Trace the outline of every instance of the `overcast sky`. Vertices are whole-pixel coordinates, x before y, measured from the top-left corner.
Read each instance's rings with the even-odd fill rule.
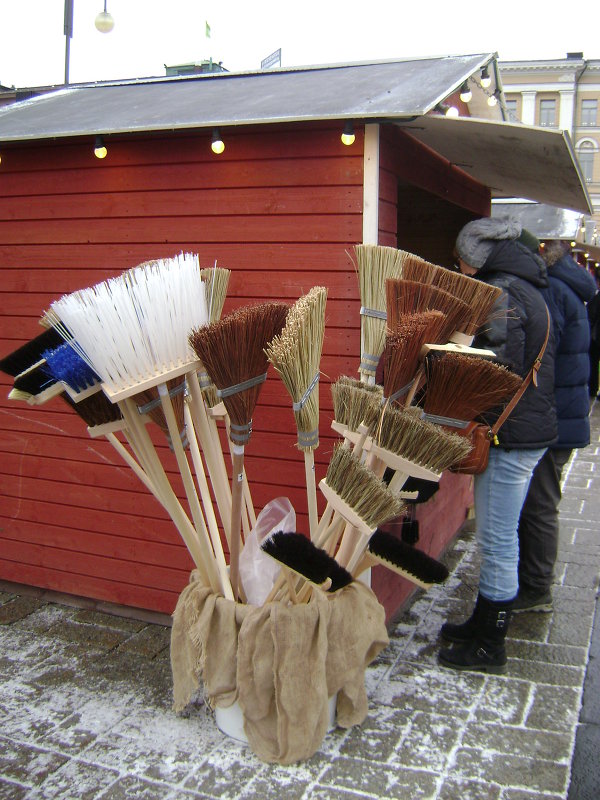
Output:
[[[567,51],[583,51],[586,58],[600,58],[600,4],[597,0],[582,7],[571,6],[563,0],[483,0],[467,2],[460,0],[331,0],[229,0],[107,0],[107,9],[116,21],[112,33],[100,34],[93,25],[97,13],[103,10],[104,0],[74,0],[74,31],[70,55],[70,82],[165,75],[165,66],[212,58],[231,71],[260,69],[260,61],[281,47],[283,67],[313,64],[434,55],[498,52],[500,60],[564,57]],[[65,66],[64,0],[0,0],[0,85],[23,87],[63,83]],[[210,25],[211,37],[205,37],[206,21]]]

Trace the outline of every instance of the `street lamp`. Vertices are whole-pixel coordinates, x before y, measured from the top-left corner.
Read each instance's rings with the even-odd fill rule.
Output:
[[[65,51],[65,77],[64,84],[69,84],[70,45],[73,34],[73,14],[74,0],[65,0],[64,9],[64,33],[66,38]],[[104,0],[104,10],[98,14],[95,20],[95,26],[97,30],[103,33],[108,33],[114,28],[114,20],[111,14],[106,11],[107,0]]]

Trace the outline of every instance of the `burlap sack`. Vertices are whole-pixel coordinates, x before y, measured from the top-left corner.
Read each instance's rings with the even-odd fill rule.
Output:
[[[201,583],[195,571],[179,599],[173,618],[171,649],[175,710],[183,710],[202,682],[206,699],[211,706],[227,707],[238,701],[244,720],[244,729],[253,752],[264,761],[288,764],[310,757],[318,748],[327,730],[329,719],[328,698],[337,694],[337,723],[344,728],[363,722],[368,709],[364,678],[365,668],[388,643],[384,609],[368,587],[357,581],[331,597],[316,591],[311,603],[291,606],[276,602],[260,607],[234,603],[214,594]]]

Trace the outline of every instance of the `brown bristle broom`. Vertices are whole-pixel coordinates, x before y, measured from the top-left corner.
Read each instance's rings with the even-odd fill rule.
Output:
[[[385,283],[388,278],[399,278],[402,274],[402,253],[394,248],[377,245],[360,244],[355,246],[356,266],[358,277],[361,306],[361,358],[359,366],[359,373],[365,382],[374,384],[377,367],[384,345],[386,329],[386,304]]]
[[[239,555],[241,543],[244,455],[245,445],[250,437],[252,426],[252,417],[263,382],[266,378],[269,362],[264,351],[270,341],[282,331],[289,308],[285,303],[270,302],[252,306],[245,306],[233,312],[219,321],[190,331],[189,342],[206,369],[226,407],[230,420],[230,438],[232,445],[232,506],[230,532],[230,579],[235,599],[239,596]]]
[[[463,317],[459,329],[451,338],[455,342],[469,346],[476,332],[488,319],[496,302],[502,294],[502,289],[458,272],[453,271],[432,264],[412,254],[404,260],[403,276],[407,279],[432,284],[450,293],[467,304],[470,312],[468,317]]]
[[[460,421],[467,422],[475,419],[486,411],[509,400],[515,393],[521,384],[523,379],[505,367],[483,358],[448,352],[443,354],[429,354],[425,362],[426,384],[424,400],[422,404],[425,412],[425,419],[440,424],[450,424]]]
[[[441,331],[445,325],[445,315],[439,311],[427,311],[419,313],[405,314],[399,320],[394,331],[386,337],[383,354],[384,364],[384,401],[391,402],[399,401],[407,395],[411,397],[417,387],[413,385],[420,380],[421,351],[425,343],[438,339]]]
[[[460,329],[461,320],[469,317],[470,311],[468,305],[450,293],[430,284],[399,278],[401,279],[387,279],[386,284],[386,300],[388,331],[393,333],[404,315],[418,312],[431,311],[441,311],[445,316],[445,325],[441,328],[437,340],[429,339],[444,344],[456,330]]]
[[[266,349],[267,356],[284,383],[292,399],[298,437],[298,446],[304,453],[306,486],[310,534],[314,542],[318,525],[318,519],[314,457],[314,450],[319,446],[319,388],[320,362],[324,336],[327,290],[323,287],[314,287],[291,307],[285,326],[280,335],[274,337]]]

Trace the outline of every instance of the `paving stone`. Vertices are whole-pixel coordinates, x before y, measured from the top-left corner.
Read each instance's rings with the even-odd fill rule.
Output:
[[[128,652],[151,658],[153,658],[161,652],[169,649],[170,645],[171,629],[160,626],[155,625],[151,626],[147,626],[133,635],[122,643],[119,647],[119,652]]]
[[[519,784],[523,787],[541,792],[563,792],[569,776],[569,764],[558,764],[548,761],[494,752],[477,748],[467,748],[461,747],[456,754],[453,776],[457,777],[490,781],[505,786]]]
[[[421,771],[388,766],[376,763],[340,757],[334,760],[325,770],[319,781],[320,785],[329,785],[374,795],[382,798],[404,800],[426,800],[435,796],[437,785],[437,776],[429,771]]]
[[[537,792],[530,792],[525,790],[505,788],[501,795],[501,800],[540,800],[540,794]],[[544,793],[543,800],[562,800],[563,796],[562,794],[552,794]]]
[[[302,796],[302,800],[376,800],[377,795],[361,792],[359,794],[351,790],[338,789],[337,787],[327,787],[315,786],[310,789],[310,794]],[[286,792],[281,796],[288,800]]]
[[[479,698],[472,718],[477,722],[490,722],[502,723],[506,725],[518,725],[522,724],[531,700],[532,686],[528,683],[521,681],[496,679],[487,681]]]
[[[246,749],[245,745],[228,739],[226,746],[214,750],[195,771],[193,775],[182,784],[184,788],[228,800],[235,800],[245,789],[247,784],[254,776],[261,762],[254,758],[244,759],[239,756]]]
[[[165,800],[166,795],[170,793],[167,787],[145,781],[133,776],[127,776],[118,780],[105,791],[98,795],[98,800]]]
[[[0,625],[9,625],[24,618],[46,604],[35,597],[21,596],[16,596],[8,600],[0,605]]]
[[[584,565],[569,563],[566,569],[564,583],[568,585],[587,587],[595,591],[598,586],[600,572],[597,565]]]
[[[533,697],[525,721],[525,725],[530,728],[536,728],[541,730],[558,731],[573,730],[578,720],[580,701],[580,690],[576,688],[545,686],[533,686]]]
[[[413,717],[408,731],[397,748],[395,756],[388,760],[390,764],[436,771],[441,773],[445,770],[449,757],[462,734],[463,728],[454,717],[418,712]]]
[[[91,651],[109,651],[115,648],[127,638],[127,634],[120,630],[79,623],[66,619],[51,627],[47,632],[51,635],[69,643],[74,643],[87,648]]]
[[[552,644],[564,644],[576,646],[587,647],[590,640],[592,619],[590,615],[583,616],[569,613],[562,613],[558,615],[552,615],[552,622],[548,636],[548,642]]]
[[[71,609],[52,603],[48,603],[41,606],[22,619],[20,627],[23,630],[28,630],[37,634],[42,633],[46,633],[56,624],[60,624],[64,621],[74,616],[76,609]]]
[[[398,663],[385,684],[380,687],[378,702],[385,704],[411,708],[415,711],[420,710],[452,714],[462,718],[467,716],[471,707],[476,704],[479,695],[483,686],[484,676],[477,673],[457,673],[451,670],[438,670],[418,668],[413,664]]]
[[[486,782],[481,782],[465,780],[458,781],[451,777],[445,780],[437,796],[437,800],[500,800],[501,788],[497,785]]]
[[[20,784],[5,780],[0,775],[0,800],[22,800],[26,797],[30,790],[29,788]]]
[[[570,734],[553,733],[497,724],[473,724],[466,727],[462,741],[463,747],[480,748],[490,751],[533,758],[537,758],[564,763],[568,763],[571,753],[572,742]]]
[[[511,677],[527,680],[537,684],[550,684],[556,686],[578,686],[582,684],[585,673],[584,667],[574,667],[548,663],[521,660],[509,658],[508,667]]]
[[[349,730],[340,747],[339,753],[346,756],[361,758],[373,758],[380,761],[387,761],[394,752],[398,744],[409,729],[409,724],[414,712],[410,709],[393,708],[377,705],[369,714],[362,724],[354,727]]]
[[[119,630],[131,634],[135,633],[146,627],[146,623],[140,620],[130,618],[102,612],[95,609],[87,609],[77,610],[76,608],[73,618],[76,622],[83,624],[95,625]]]
[[[63,755],[13,741],[4,736],[0,735],[0,774],[5,778],[27,785],[34,785],[42,782],[52,773],[66,763],[68,759]]]
[[[550,664],[554,664],[584,668],[587,662],[587,653],[585,648],[562,645],[543,644],[534,642],[507,640],[507,655],[512,659]]]
[[[77,800],[93,800],[105,789],[113,783],[119,776],[117,771],[99,767],[82,761],[72,760],[47,778],[28,796],[27,800],[57,800],[57,798],[71,798],[76,791]]]

